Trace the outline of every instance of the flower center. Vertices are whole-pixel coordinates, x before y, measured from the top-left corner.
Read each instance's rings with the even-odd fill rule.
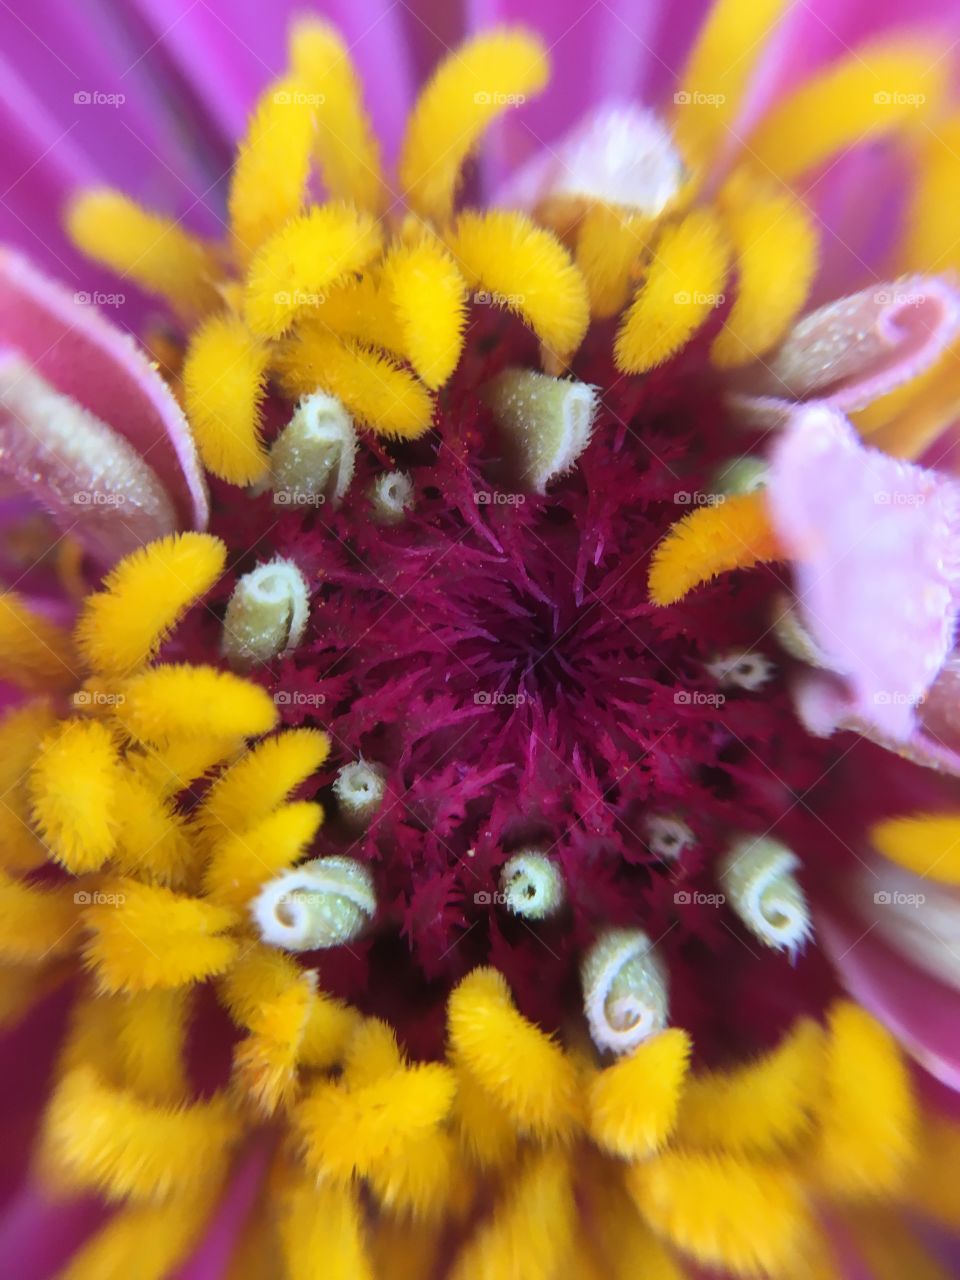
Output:
[[[361,442],[344,499],[297,504],[261,496],[230,541],[291,557],[315,576],[310,621],[297,649],[270,665],[273,696],[287,724],[321,723],[333,741],[318,853],[370,867],[378,896],[374,928],[307,960],[321,968],[324,987],[363,1003],[371,974],[411,966],[419,982],[452,984],[471,964],[493,960],[542,1022],[555,1023],[590,942],[611,927],[640,931],[658,949],[687,950],[725,936],[739,949],[744,932],[721,887],[722,855],[744,831],[765,832],[779,821],[831,746],[805,736],[789,708],[769,620],[777,582],[761,573],[731,576],[674,607],[646,603],[651,551],[676,519],[694,504],[721,503],[710,442],[720,407],[707,380],[663,376],[649,397],[611,378],[600,338],[590,340],[572,372],[601,391],[591,442],[571,472],[551,482],[545,496],[524,487],[485,389],[506,363],[521,359],[530,339],[518,322],[480,319],[481,335],[445,394],[436,434],[386,450]],[[385,476],[402,484],[404,502],[384,510]],[[536,874],[519,885],[516,869],[530,857]],[[736,678],[741,669],[763,669],[764,680]],[[360,795],[360,773],[377,783]],[[664,830],[684,835],[666,846]]]

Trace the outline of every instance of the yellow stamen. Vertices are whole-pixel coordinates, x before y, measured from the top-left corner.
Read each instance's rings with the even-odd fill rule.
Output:
[[[180,665],[160,665],[129,679],[123,686],[123,700],[116,708],[117,717],[128,732],[142,742],[161,743],[168,737],[254,737],[268,732],[276,723],[278,714],[272,699],[265,690],[237,676],[211,667]]]
[[[922,455],[955,421],[957,403],[960,398],[960,346],[953,345],[931,369],[852,416],[855,424],[871,445],[895,457],[912,460]]]
[[[731,241],[737,266],[736,297],[724,326],[710,350],[713,363],[725,369],[752,362],[779,344],[806,301],[818,260],[818,235],[810,217],[798,200],[788,194],[767,190],[742,178],[729,183],[723,198],[725,230]]]
[[[552,354],[563,361],[580,346],[589,322],[589,306],[585,282],[566,251],[550,232],[538,227],[522,214],[502,211],[486,213],[467,213],[459,218],[449,244],[471,288],[484,290],[486,300],[521,315]]]
[[[116,868],[146,880],[179,887],[186,883],[195,865],[197,856],[191,844],[185,822],[177,813],[169,798],[163,795],[143,771],[128,769],[116,794],[115,820],[117,827],[117,844],[112,856]]]
[[[594,204],[584,214],[577,233],[575,262],[585,279],[589,293],[591,313],[598,318],[606,318],[618,314],[628,302],[633,282],[635,268],[647,249],[653,225],[651,219],[617,207]]]
[[[470,1072],[455,1060],[454,1065],[457,1077],[457,1091],[452,1116],[461,1150],[482,1169],[501,1169],[513,1160],[518,1144],[517,1130],[510,1116],[482,1086]]]
[[[316,974],[308,970],[268,1003],[257,1009],[251,1021],[250,1033],[237,1047],[234,1058],[235,1075],[240,1088],[263,1115],[270,1116],[280,1107],[289,1104],[295,1095],[298,1083],[297,1067],[316,984]]]
[[[239,1132],[238,1120],[231,1115],[224,1097],[175,1109],[147,1103],[133,1093],[108,1087],[91,1069],[78,1068],[67,1075],[58,1085],[47,1113],[45,1141],[51,1159],[77,1187],[99,1191],[110,1199],[130,1199],[141,1204],[197,1195],[202,1197],[206,1186],[222,1177]]]
[[[489,125],[509,108],[523,102],[526,96],[541,91],[548,79],[547,55],[540,38],[521,29],[504,29],[473,38],[443,60],[420,95],[409,120],[399,162],[399,177],[409,205],[422,216],[442,223],[451,216],[461,166]]]
[[[197,822],[209,841],[253,827],[282,803],[289,794],[321,766],[329,753],[330,739],[319,730],[304,728],[285,731],[258,744],[222,774],[211,787],[198,811]]]
[[[574,1067],[557,1043],[519,1013],[513,1005],[504,977],[494,969],[480,968],[465,977],[449,996],[448,1017],[450,1040],[457,1059],[507,1113],[520,1133],[545,1137],[568,1135],[577,1117],[577,1087]]]
[[[211,1198],[209,1194],[173,1200],[160,1206],[126,1207],[119,1211],[76,1252],[60,1275],[60,1280],[102,1280],[109,1276],[137,1275],[138,1280],[166,1280],[186,1259],[197,1240],[211,1210]]]
[[[627,373],[642,373],[666,361],[684,346],[703,323],[712,310],[722,302],[729,261],[729,251],[717,216],[706,210],[697,210],[665,231],[655,246],[653,258],[640,291],[625,316],[616,338],[615,355],[618,368]]]
[[[93,932],[84,949],[88,965],[95,970],[100,990],[111,992],[135,992],[183,986],[224,972],[236,957],[240,945],[234,938],[219,936],[239,922],[236,914],[225,908],[175,893],[163,887],[146,885],[129,878],[116,879],[94,896],[93,904],[83,910],[83,923]]]
[[[341,341],[331,335],[306,326],[282,346],[277,358],[277,368],[282,388],[293,400],[320,389],[340,400],[354,417],[380,434],[399,439],[414,439],[430,428],[433,416],[433,401],[424,386],[407,371],[374,350]]]
[[[268,458],[260,437],[260,407],[264,394],[268,354],[237,317],[225,315],[213,317],[193,335],[184,364],[184,392],[186,409],[204,465],[217,476],[231,483],[245,485],[262,478],[267,468]]]
[[[921,876],[952,885],[960,885],[960,816],[953,814],[916,814],[911,816],[885,820],[874,825],[870,832],[872,843],[884,857]]]
[[[685,1146],[771,1156],[796,1147],[812,1130],[813,1116],[822,1088],[824,1061],[824,1034],[816,1023],[802,1018],[777,1047],[750,1064],[724,1072],[710,1072],[695,1076],[688,1082],[680,1107],[676,1139]]]
[[[387,258],[383,270],[383,288],[391,303],[402,334],[403,351],[422,380],[431,390],[436,390],[448,380],[457,365],[463,345],[466,316],[466,289],[462,276],[448,253],[438,242],[425,238],[418,243],[397,246]]]
[[[318,803],[296,802],[281,807],[250,828],[227,835],[215,845],[204,878],[204,889],[210,900],[239,910],[245,907],[265,883],[298,860],[310,845],[323,819],[323,809]]]
[[[336,336],[381,349],[402,359],[405,352],[405,340],[390,298],[371,271],[363,276],[325,291],[322,297],[318,296],[315,305],[298,317],[297,332],[304,336],[313,333]]]
[[[751,568],[756,564],[781,558],[782,554],[771,526],[763,493],[757,492],[731,497],[721,505],[700,507],[676,523],[657,546],[652,559],[649,576],[649,591],[652,602],[658,605],[670,605],[681,599],[694,587],[732,570]]]
[[[78,195],[69,206],[66,219],[68,233],[82,252],[147,291],[167,299],[176,310],[187,317],[201,315],[215,308],[220,300],[214,285],[221,273],[216,250],[183,230],[174,219],[148,212],[119,192],[95,188]]]
[[[448,1068],[434,1064],[417,1064],[352,1091],[337,1083],[317,1083],[296,1110],[295,1122],[303,1142],[305,1163],[320,1178],[346,1182],[355,1174],[364,1175],[375,1166],[403,1152],[441,1124],[449,1114],[455,1088],[453,1074]]]
[[[212,586],[223,570],[227,549],[219,539],[204,533],[182,533],[158,540],[124,558],[104,580],[104,589],[87,597],[78,622],[76,638],[79,651],[94,672],[106,676],[127,675],[154,657],[164,639],[186,611]]]
[[[896,43],[886,40],[858,49],[845,58],[828,66],[767,113],[748,143],[751,159],[772,176],[791,181],[843,149],[913,125],[936,110],[943,97],[948,72],[940,48],[900,39]]]
[[[47,859],[48,853],[33,831],[30,818],[28,791],[25,782],[28,770],[36,757],[41,742],[54,724],[53,712],[45,701],[37,700],[9,711],[0,723],[0,867],[12,871],[26,871],[43,864]]]
[[[189,1008],[186,990],[181,988],[138,993],[134,996],[99,997],[95,1003],[114,1002],[116,1007],[117,1046],[123,1065],[124,1082],[138,1097],[161,1103],[175,1103],[182,1100],[186,1091],[184,1052]]]
[[[33,609],[14,591],[0,593],[0,660],[4,678],[29,691],[65,689],[78,682],[77,663],[68,632]]]
[[[657,1233],[705,1266],[717,1268],[739,1276],[782,1275],[804,1249],[809,1217],[799,1180],[783,1166],[720,1154],[707,1154],[673,1150],[632,1167],[626,1178],[638,1208]]]
[[[326,188],[332,197],[351,202],[359,208],[377,213],[383,202],[383,181],[381,173],[379,144],[363,105],[362,89],[346,45],[333,26],[314,18],[301,18],[293,23],[290,35],[290,61],[297,79],[315,97],[314,112],[317,131],[314,143]]]
[[[704,164],[722,147],[735,127],[752,74],[787,4],[785,0],[761,0],[748,4],[735,0],[715,0],[708,17],[702,26],[679,81],[680,89],[674,96],[675,109],[674,134],[689,163]]]
[[[371,216],[346,205],[333,203],[314,207],[302,215],[289,220],[260,248],[251,263],[244,296],[244,315],[252,331],[260,337],[278,338],[289,328],[300,312],[320,303],[325,290],[343,283],[351,273],[362,271],[381,249],[380,230]]]
[[[296,76],[272,82],[261,94],[250,120],[246,136],[240,146],[231,181],[228,204],[234,251],[242,266],[248,262],[264,242],[300,211],[305,197],[314,137],[315,104]]]
[[[276,1005],[282,1007],[291,990],[299,989],[304,979],[304,971],[288,955],[258,943],[248,948],[222,981],[222,993],[230,1014],[238,1025],[262,1035],[266,1029],[264,1012]],[[359,1014],[341,1002],[314,991],[309,1003],[308,1014],[298,1052],[298,1059],[305,1066],[328,1069],[342,1062],[349,1042],[360,1020]]]
[[[910,155],[920,172],[909,185],[910,203],[906,219],[906,234],[902,258],[902,270],[942,272],[960,265],[960,249],[952,210],[960,184],[960,118],[954,116],[919,134]]]
[[[328,1183],[317,1183],[311,1178],[301,1178],[284,1193],[279,1226],[285,1280],[315,1280],[319,1261],[322,1260],[324,1280],[373,1280],[356,1194],[352,1188]]]
[[[491,1219],[482,1225],[457,1258],[451,1273],[451,1280],[499,1280],[518,1273],[518,1266],[522,1266],[525,1280],[548,1280],[552,1276],[564,1274],[573,1241],[573,1225],[576,1220],[576,1208],[572,1194],[570,1172],[565,1157],[556,1150],[528,1155],[515,1178],[508,1182]]]
[[[874,1017],[851,1002],[841,1001],[834,1006],[829,1019],[826,1086],[820,1109],[820,1127],[815,1169],[829,1190],[844,1197],[864,1197],[895,1192],[902,1187],[915,1152],[916,1118],[908,1071],[894,1039]]]
[[[78,912],[72,887],[46,888],[24,884],[0,872],[0,959],[6,962],[35,963],[65,954],[78,945],[80,937],[77,927]]]
[[[117,747],[111,732],[98,721],[67,720],[61,723],[46,736],[30,773],[28,782],[33,820],[39,833],[55,858],[74,874],[98,870],[114,850],[117,836],[115,805],[123,777]]]
[[[624,1159],[640,1159],[659,1149],[669,1137],[675,1125],[688,1068],[691,1045],[689,1036],[680,1029],[669,1029],[644,1043],[612,1065],[596,1074],[589,1090],[589,1131],[593,1140],[605,1150]]]

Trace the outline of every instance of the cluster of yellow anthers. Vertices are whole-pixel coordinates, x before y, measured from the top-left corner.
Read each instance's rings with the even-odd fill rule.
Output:
[[[535,34],[505,29],[473,39],[441,64],[412,111],[394,185],[386,177],[347,50],[332,28],[311,19],[292,28],[289,72],[263,92],[240,150],[229,194],[230,234],[225,246],[206,243],[112,191],[87,192],[71,206],[69,228],[83,250],[169,302],[192,332],[182,372],[186,408],[207,468],[233,484],[264,480],[270,465],[259,428],[268,381],[293,400],[319,388],[339,398],[358,421],[387,436],[412,439],[432,425],[434,398],[455,369],[464,343],[468,296],[480,289],[492,303],[517,311],[539,338],[548,370],[564,369],[594,317],[622,315],[616,339],[616,361],[626,373],[648,370],[682,348],[722,299],[735,272],[735,301],[711,351],[716,366],[733,367],[756,359],[778,343],[806,301],[817,258],[816,227],[787,185],[855,141],[905,127],[942,100],[943,58],[929,48],[889,43],[862,49],[809,82],[764,119],[742,147],[734,131],[754,68],[785,0],[719,0],[691,55],[676,98],[672,130],[654,129],[648,166],[671,177],[650,190],[605,194],[589,176],[572,171],[530,216],[515,211],[458,211],[455,198],[464,163],[496,116],[543,88],[548,76],[547,52]],[[926,247],[945,240],[942,214],[936,218],[940,155],[932,159],[912,224]],[[329,201],[311,204],[315,165]]]
[[[158,646],[224,569],[225,548],[211,535],[190,532],[154,543],[123,561],[85,603],[73,634],[60,630],[8,593],[0,610],[0,659],[32,696],[1,723],[0,932],[2,1015],[8,1021],[70,971],[79,951],[85,973],[59,1066],[39,1159],[45,1180],[65,1193],[98,1189],[119,1211],[69,1265],[69,1280],[115,1275],[165,1276],[189,1249],[250,1142],[269,1146],[272,1170],[236,1276],[276,1275],[279,1255],[291,1280],[310,1276],[320,1255],[331,1278],[426,1276],[437,1251],[462,1232],[454,1277],[683,1276],[683,1254],[743,1275],[833,1275],[816,1217],[824,1199],[874,1248],[877,1197],[899,1196],[945,1216],[957,1211],[942,1174],[960,1154],[960,1128],[941,1128],[925,1143],[904,1064],[890,1036],[864,1010],[840,1002],[824,1028],[803,1019],[769,1055],[729,1073],[690,1074],[688,1035],[666,1028],[605,1067],[585,1047],[566,1049],[518,1013],[500,974],[476,969],[450,994],[446,1062],[409,1063],[389,1027],[320,992],[314,973],[261,941],[247,911],[262,885],[302,858],[323,817],[319,804],[288,799],[326,758],[326,736],[312,729],[274,733],[275,708],[265,691],[232,673],[155,663]],[[239,1031],[229,1088],[198,1101],[189,1081],[187,1045],[198,992],[211,985]],[[915,823],[880,835],[907,865],[918,844]],[[911,1246],[885,1223],[884,1247],[900,1266]]]

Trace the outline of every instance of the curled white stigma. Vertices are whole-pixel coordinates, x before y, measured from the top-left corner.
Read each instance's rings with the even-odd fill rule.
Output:
[[[775,599],[773,610],[773,630],[777,639],[785,651],[798,660],[817,667],[826,668],[829,664],[806,626],[797,602],[786,593]]]
[[[581,974],[585,1013],[592,1038],[599,1049],[620,1054],[628,1052],[666,1026],[669,1006],[666,971],[647,935],[638,930],[610,929],[598,938],[582,961]]]
[[[745,650],[734,650],[719,656],[712,661],[705,664],[707,672],[723,687],[736,687],[752,692],[758,690],[770,680],[776,672],[776,664],[762,654]]]
[[[653,814],[645,818],[643,826],[647,845],[651,853],[664,860],[676,860],[684,850],[695,843],[694,833],[685,821],[673,815]]]
[[[755,492],[765,487],[769,468],[767,462],[758,457],[742,456],[733,459],[722,465],[715,474],[715,482],[718,492],[725,495],[740,495]]]
[[[278,559],[259,566],[238,580],[228,604],[223,624],[222,651],[231,667],[242,669],[260,662],[267,662],[296,648],[302,638],[308,620],[309,604],[309,589],[303,574],[291,560]]]
[[[515,914],[530,919],[540,920],[553,915],[562,907],[565,897],[565,886],[562,874],[556,862],[536,850],[525,850],[512,855],[502,869],[500,883],[509,910]]]
[[[597,389],[585,383],[553,377],[527,369],[508,369],[487,385],[484,395],[504,433],[518,471],[525,485],[542,494],[551,480],[570,469],[588,444],[597,405]]]
[[[317,391],[301,400],[292,418],[272,446],[270,457],[275,502],[282,505],[294,505],[329,500],[334,506],[343,498],[353,478],[357,441],[351,417],[338,399]]]
[[[769,948],[788,951],[792,959],[813,931],[806,896],[792,872],[801,864],[796,855],[784,845],[772,839],[745,837],[736,842],[723,859],[719,877],[729,904],[750,931]]]
[[[376,899],[371,874],[364,865],[351,858],[334,856],[312,860],[284,873],[267,883],[251,904],[251,913],[263,941],[272,946],[298,952],[334,947],[349,942],[363,932],[376,912]]]
[[[373,510],[373,517],[378,523],[385,524],[400,523],[406,512],[414,506],[414,493],[412,481],[407,473],[400,471],[393,471],[380,474],[371,486],[370,497]]]
[[[345,766],[340,769],[334,782],[333,787],[341,812],[354,825],[368,825],[381,806],[385,791],[384,773],[378,767],[361,760]]]

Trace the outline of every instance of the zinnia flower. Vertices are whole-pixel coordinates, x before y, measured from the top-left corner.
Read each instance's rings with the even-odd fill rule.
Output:
[[[660,35],[603,6],[482,29],[443,56],[400,121],[424,37],[405,43],[397,9],[344,7],[347,35],[317,16],[292,23],[286,67],[247,104],[245,70],[281,20],[195,6],[173,15],[146,0],[118,11],[143,42],[127,88],[78,80],[74,104],[100,165],[56,129],[62,105],[37,75],[22,89],[31,131],[16,136],[6,208],[35,264],[9,249],[0,257],[0,469],[6,477],[0,647],[6,684],[0,898],[8,1150],[0,1244],[9,1274],[27,1277],[595,1277],[947,1275],[959,1214],[958,1015],[960,486],[950,467],[960,328],[953,208],[960,172],[943,29],[855,36],[849,13],[717,0],[696,35],[668,8]],[[217,233],[102,182],[112,163],[147,200],[172,179],[194,193],[249,105]],[[90,53],[72,9],[56,39]],[[657,47],[641,92],[634,45]],[[47,221],[53,191],[73,247]],[[137,340],[102,317],[90,301],[123,315]],[[115,275],[83,275],[76,250]],[[555,58],[560,85],[537,112]]]

